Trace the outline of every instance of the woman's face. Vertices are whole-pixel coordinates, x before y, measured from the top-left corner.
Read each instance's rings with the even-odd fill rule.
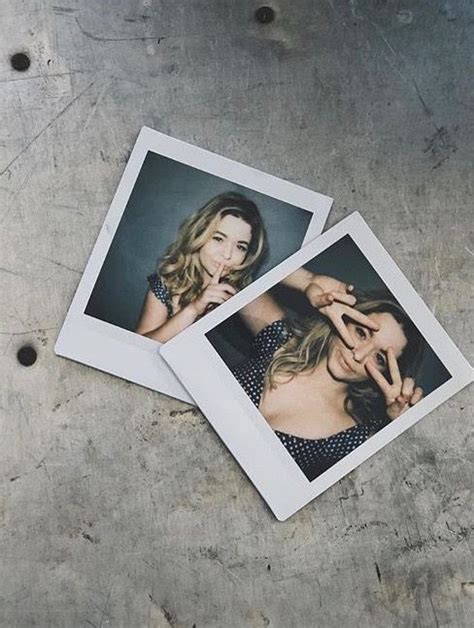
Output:
[[[360,382],[370,379],[365,367],[368,361],[381,371],[385,371],[387,366],[387,348],[392,347],[397,358],[401,355],[407,343],[406,337],[402,327],[390,313],[382,312],[367,315],[379,325],[379,331],[373,331],[362,325],[350,322],[347,325],[354,342],[354,346],[352,350],[347,347],[340,337],[336,336],[331,343],[328,354],[327,367],[331,375],[337,380],[352,383]]]
[[[250,225],[241,218],[227,213],[220,221],[217,225],[215,230],[211,235],[208,241],[203,245],[199,251],[199,258],[202,265],[207,274],[212,276],[221,263],[224,263],[223,276],[227,274],[233,269],[241,265],[245,260],[250,245],[252,233]]]

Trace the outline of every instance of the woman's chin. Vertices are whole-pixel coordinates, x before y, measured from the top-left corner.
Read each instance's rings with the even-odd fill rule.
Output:
[[[350,373],[341,367],[338,363],[332,365],[330,360],[327,365],[327,369],[331,377],[338,382],[347,384],[356,383],[362,380],[357,376],[357,374],[352,372]]]

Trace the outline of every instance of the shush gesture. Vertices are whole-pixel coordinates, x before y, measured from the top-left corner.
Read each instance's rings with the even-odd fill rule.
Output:
[[[325,316],[329,319],[340,336],[346,345],[350,348],[354,348],[354,341],[345,321],[343,317],[347,317],[351,322],[355,322],[375,331],[379,331],[379,325],[373,320],[353,307],[357,301],[356,297],[352,294],[353,286],[329,277],[322,277],[320,281],[310,283],[304,292],[312,306],[316,308]]]
[[[204,288],[200,294],[192,304],[198,317],[200,316],[228,300],[231,296],[235,295],[237,291],[230,283],[220,282],[224,268],[224,264],[222,261],[217,267],[208,285]]]
[[[391,383],[387,379],[372,363],[368,362],[365,367],[367,371],[377,384],[384,396],[387,408],[387,415],[392,420],[397,418],[410,407],[419,402],[423,396],[423,390],[415,385],[415,379],[408,377],[402,379],[396,358],[393,348],[389,347],[387,350],[387,359]]]

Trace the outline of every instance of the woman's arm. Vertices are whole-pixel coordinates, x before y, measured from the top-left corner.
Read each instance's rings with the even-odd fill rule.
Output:
[[[316,274],[302,267],[298,269],[288,276],[283,279],[280,283],[286,286],[305,293],[309,290],[313,290],[315,288],[322,293],[333,292],[343,292],[350,291],[352,286],[329,276]]]
[[[185,314],[175,320],[178,315],[184,313],[185,309],[181,310],[179,313],[168,320],[168,310],[165,304],[157,298],[150,289],[147,293],[137,326],[135,331],[140,334],[161,342],[165,342],[194,321],[196,319],[188,320]]]
[[[241,309],[239,313],[242,319],[251,332],[255,335],[259,333],[262,329],[274,321],[279,320],[285,317],[285,312],[268,292],[261,295]]]
[[[166,342],[195,322],[199,315],[200,310],[196,308],[194,302],[186,306],[168,319],[168,313],[166,305],[157,299],[150,290],[147,295],[137,327],[135,332],[162,343]]]
[[[331,304],[334,298],[327,293],[334,293],[335,298],[340,298],[351,304],[355,303],[355,298],[341,293],[352,287],[329,276],[318,275],[301,267],[283,279],[280,283],[286,286],[305,293],[312,306],[318,308]],[[244,322],[252,333],[256,335],[269,324],[285,317],[285,312],[268,292],[263,294],[247,305],[239,312]]]
[[[162,343],[166,342],[188,327],[212,308],[224,302],[236,293],[236,289],[228,283],[218,283],[224,265],[220,265],[213,276],[209,285],[205,287],[196,299],[181,309],[169,319],[166,305],[159,300],[152,291],[148,291],[136,330],[136,332]]]

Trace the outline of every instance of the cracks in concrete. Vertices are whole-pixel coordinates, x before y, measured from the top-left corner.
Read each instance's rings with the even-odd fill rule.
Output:
[[[81,33],[85,36],[96,41],[105,42],[118,42],[141,41],[156,41],[159,45],[164,38],[165,37],[149,36],[123,37],[114,38],[112,37],[106,37],[95,35],[84,29],[76,16],[75,20],[78,27]]]
[[[0,176],[4,175],[10,168],[46,131],[63,115],[94,85],[95,81],[93,81],[76,96],[57,114],[54,117],[43,129],[34,136],[0,172]]]

